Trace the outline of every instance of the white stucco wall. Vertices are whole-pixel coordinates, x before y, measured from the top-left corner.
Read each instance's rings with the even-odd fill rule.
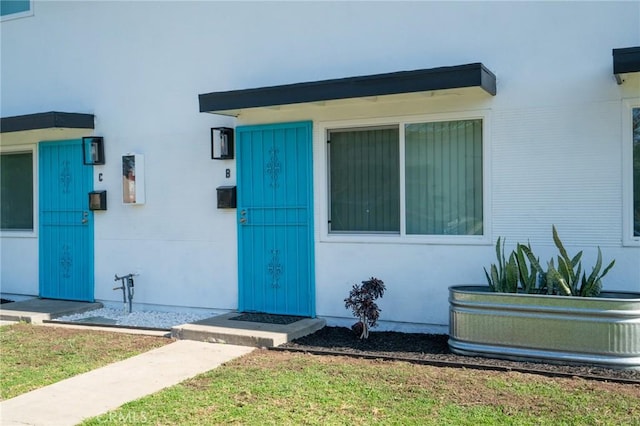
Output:
[[[640,98],[640,79],[633,77],[619,87],[613,78],[611,49],[640,45],[640,4],[636,2],[450,2],[281,2],[73,2],[35,1],[34,16],[1,23],[1,104],[3,117],[52,110],[96,114],[96,135],[104,136],[107,164],[95,167],[95,188],[109,191],[109,210],[95,214],[96,299],[120,301],[113,288],[113,275],[139,271],[135,298],[141,303],[229,309],[237,307],[236,212],[216,209],[215,187],[235,184],[235,162],[210,160],[209,128],[215,126],[313,119],[316,130],[328,121],[479,111],[489,112],[490,140],[490,241],[502,236],[512,243],[529,240],[542,259],[552,256],[551,224],[556,224],[570,252],[585,249],[586,266],[595,258],[596,246],[600,246],[606,259],[615,258],[617,265],[607,277],[605,288],[640,291],[640,247],[622,246],[622,101],[627,98]],[[447,287],[454,284],[484,282],[482,267],[493,262],[494,245],[400,244],[341,243],[328,240],[321,220],[327,190],[322,187],[321,141],[315,139],[316,247],[316,311],[321,317],[350,317],[342,302],[352,284],[374,275],[384,280],[389,289],[380,303],[386,327],[443,325],[448,323]],[[463,91],[398,100],[360,100],[244,112],[238,119],[199,113],[198,94],[210,92],[471,63],[481,62],[497,75],[498,96]],[[37,240],[1,238],[2,292],[37,292]],[[121,205],[120,155],[129,152],[145,154],[146,205],[133,207]]]

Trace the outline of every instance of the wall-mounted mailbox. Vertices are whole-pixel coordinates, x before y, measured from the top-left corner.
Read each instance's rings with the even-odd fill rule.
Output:
[[[221,209],[226,208],[236,208],[236,186],[221,186],[217,188],[217,207]]]
[[[232,128],[222,127],[215,128],[211,128],[211,159],[234,159],[234,132]]]
[[[103,137],[97,137],[93,136],[91,137],[82,137],[83,157],[83,163],[86,165],[105,165],[104,142]]]
[[[123,193],[123,203],[126,205],[141,205],[145,203],[144,162],[144,156],[140,154],[126,154],[122,156],[122,171]]]
[[[99,191],[95,191],[89,192],[89,209],[93,211],[107,210],[107,190],[101,190]]]

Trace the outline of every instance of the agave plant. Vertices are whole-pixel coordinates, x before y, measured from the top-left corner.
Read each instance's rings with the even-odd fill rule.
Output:
[[[498,264],[491,264],[489,273],[484,267],[485,274],[487,278],[489,286],[493,292],[505,292],[516,293],[518,288],[518,267],[515,252],[511,253],[508,260],[506,258],[504,252],[505,241],[503,240],[501,246],[501,238],[499,237],[496,244],[496,253]]]
[[[597,261],[588,277],[582,267],[582,250],[572,257],[570,257],[559,236],[556,228],[552,225],[553,240],[559,252],[556,259],[551,259],[547,264],[547,270],[545,271],[533,253],[530,245],[518,244],[507,260],[504,250],[505,244],[499,237],[496,246],[497,264],[492,264],[489,271],[484,269],[491,291],[516,293],[520,290],[526,293],[545,293],[555,295],[578,296],[590,297],[598,296],[602,288],[602,279],[614,265],[616,261],[612,261],[602,271],[602,255],[599,246]]]
[[[611,261],[601,274],[602,266],[602,254],[599,246],[597,261],[588,277],[582,267],[581,261],[583,252],[581,251],[572,257],[569,256],[561,240],[554,225],[552,228],[554,242],[560,253],[557,259],[558,265],[556,266],[553,259],[549,260],[547,273],[548,281],[548,290],[549,294],[556,294],[572,296],[594,297],[599,295],[602,288],[602,279],[615,264],[615,260]]]
[[[542,268],[539,262],[539,259],[535,257],[529,244],[525,245],[519,243],[516,248],[516,258],[518,266],[519,275],[519,279],[523,292],[533,294],[541,293],[546,287],[546,273]]]
[[[596,263],[593,268],[591,273],[588,278],[584,273],[583,276],[579,296],[589,297],[596,296],[601,292],[602,284],[601,280],[615,264],[615,260],[611,261],[601,274],[600,272],[602,265],[602,256],[600,248],[598,246],[598,255]]]
[[[576,295],[578,291],[582,267],[581,260],[583,252],[581,251],[572,258],[569,256],[560,239],[555,226],[552,226],[553,240],[560,253],[557,258],[558,264],[557,269],[552,258],[548,264],[548,272],[549,283],[548,287],[550,294],[572,295]]]

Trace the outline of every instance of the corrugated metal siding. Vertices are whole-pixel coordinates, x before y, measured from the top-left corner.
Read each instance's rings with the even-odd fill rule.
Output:
[[[492,171],[492,219],[495,237],[503,235],[515,242],[529,240],[533,243],[551,244],[551,225],[555,224],[563,237],[573,245],[620,246],[622,233],[621,224],[622,193],[620,188],[621,170],[620,130],[614,126],[620,122],[619,107],[614,102],[578,106],[572,105],[495,112],[493,122]]]

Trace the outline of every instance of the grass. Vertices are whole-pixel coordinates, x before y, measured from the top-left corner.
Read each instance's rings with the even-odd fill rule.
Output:
[[[433,367],[397,362],[388,362],[265,351],[256,351],[251,354],[155,394],[126,404],[117,410],[86,421],[83,425],[125,424],[186,425],[238,424],[249,425],[313,424],[456,425],[640,425],[640,386],[587,381],[579,379],[556,379],[513,372],[507,373]]]
[[[85,421],[84,425],[124,424],[183,425],[240,424],[246,425],[283,424],[485,425],[640,425],[640,385],[627,385],[571,379],[558,379],[512,372],[508,373],[434,367],[398,362],[389,362],[256,350],[251,354],[150,396],[125,404],[119,409]],[[2,400],[170,342],[163,338],[98,331],[16,324],[0,328],[0,390]]]
[[[170,343],[169,339],[158,337],[134,335],[85,329],[81,330],[57,327],[41,326],[24,323],[18,323],[12,325],[0,327],[0,400],[4,400],[67,378],[146,351]]]

